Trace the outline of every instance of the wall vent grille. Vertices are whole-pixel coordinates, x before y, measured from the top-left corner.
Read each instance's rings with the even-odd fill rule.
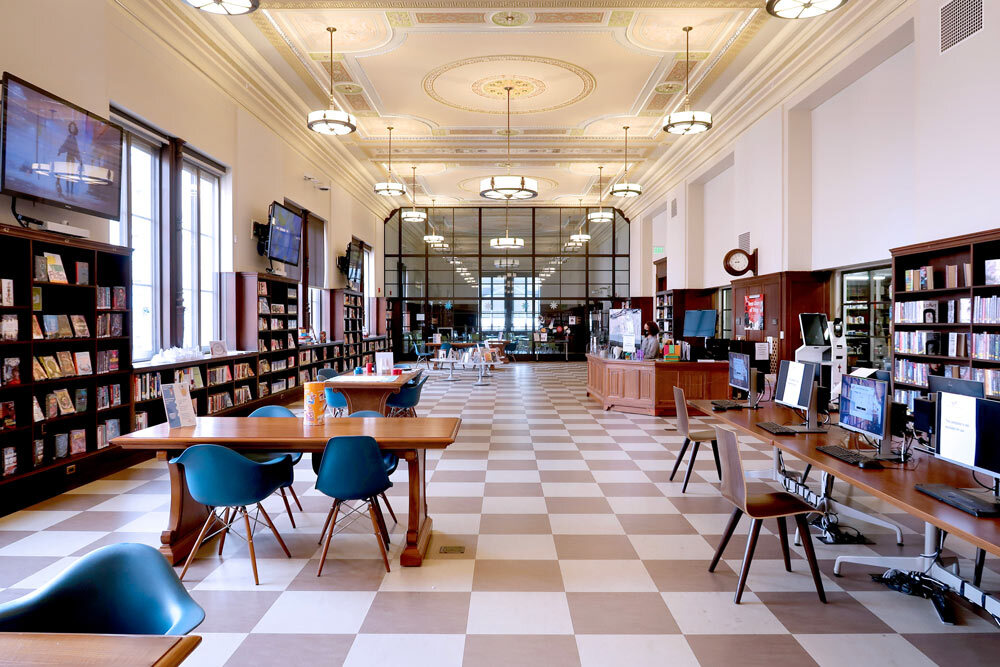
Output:
[[[940,10],[940,50],[942,54],[983,29],[983,0],[952,0],[942,6]]]
[[[677,198],[671,199],[670,209],[670,213],[671,217],[676,217],[678,212],[677,202]]]
[[[750,232],[746,232],[739,235],[738,240],[738,247],[745,252],[750,252]]]

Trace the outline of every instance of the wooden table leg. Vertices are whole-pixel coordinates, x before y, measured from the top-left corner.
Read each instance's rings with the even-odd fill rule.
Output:
[[[399,456],[407,461],[408,469],[409,497],[408,524],[405,538],[406,542],[399,562],[404,566],[420,566],[426,553],[432,529],[432,519],[427,515],[426,494],[426,449],[402,451]]]
[[[184,561],[192,549],[197,548],[196,541],[201,527],[208,517],[208,509],[203,505],[195,501],[188,492],[183,465],[168,463],[171,497],[167,530],[162,531],[160,552],[173,564],[178,564]],[[210,529],[215,531],[216,525]]]

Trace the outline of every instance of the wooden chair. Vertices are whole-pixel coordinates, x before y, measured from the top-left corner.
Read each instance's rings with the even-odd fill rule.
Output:
[[[791,570],[791,565],[787,532],[786,517],[794,516],[819,598],[825,604],[826,599],[806,517],[814,509],[798,496],[783,492],[774,492],[748,496],[741,456],[735,432],[716,426],[716,438],[721,454],[723,472],[721,490],[722,496],[736,505],[709,567],[709,573],[714,571],[743,513],[747,514],[753,521],[748,539],[734,600],[736,604],[740,603],[763,520],[774,518],[777,522],[786,572]]]
[[[690,431],[685,395],[683,389],[675,386],[673,389],[676,409],[676,421],[678,433],[686,437],[669,478],[672,482],[689,445],[693,443],[692,453],[684,479],[682,493],[686,491],[695,463],[701,442],[710,442],[711,444],[717,470],[721,480],[722,473],[715,435],[711,429],[698,431]]]

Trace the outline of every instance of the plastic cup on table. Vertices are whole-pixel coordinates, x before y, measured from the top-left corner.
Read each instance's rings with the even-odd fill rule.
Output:
[[[353,372],[356,375],[360,375],[364,373],[364,369],[360,367],[356,367]]]

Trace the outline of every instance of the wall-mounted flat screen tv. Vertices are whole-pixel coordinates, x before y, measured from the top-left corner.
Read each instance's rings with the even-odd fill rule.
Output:
[[[302,217],[276,202],[272,202],[269,212],[269,227],[268,258],[294,266],[298,266],[302,231]]]
[[[0,162],[0,190],[6,194],[109,219],[119,219],[121,205],[123,132],[120,127],[6,72],[3,76],[2,155]]]

